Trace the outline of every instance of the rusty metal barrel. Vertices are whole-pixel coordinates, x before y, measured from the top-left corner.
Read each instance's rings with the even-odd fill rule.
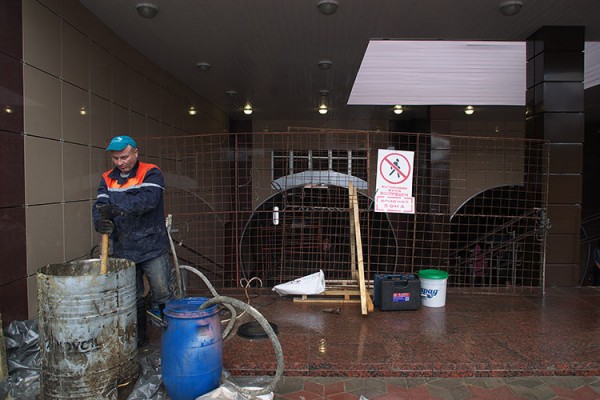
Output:
[[[107,274],[100,274],[100,259],[92,259],[61,264],[46,265],[38,270],[38,307],[41,359],[41,390],[44,399],[117,399],[119,385],[128,383],[137,377],[138,370],[137,357],[136,273],[134,263],[128,260],[109,258],[107,265]]]

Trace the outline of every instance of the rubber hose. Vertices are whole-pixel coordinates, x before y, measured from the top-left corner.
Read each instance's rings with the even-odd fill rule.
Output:
[[[204,282],[207,286],[214,297],[220,296],[216,291],[206,276],[195,268],[185,265],[180,265],[179,268],[184,269],[193,273],[200,277]],[[224,340],[232,330],[236,321],[237,313],[234,307],[226,303],[225,306],[231,313],[231,317],[229,322],[223,332],[222,337]]]
[[[252,396],[257,396],[273,392],[275,386],[283,374],[284,362],[283,352],[279,341],[269,322],[253,307],[246,303],[237,299],[225,296],[215,296],[215,297],[207,301],[200,306],[200,310],[215,304],[229,304],[233,306],[244,310],[253,316],[255,319],[262,327],[267,334],[273,345],[277,362],[277,366],[275,375],[272,381],[267,387],[260,389],[249,389],[241,387],[230,381],[227,382],[230,384],[242,393]]]
[[[182,280],[181,275],[179,268],[179,264],[178,259],[176,252],[174,243],[171,234],[171,221],[172,223],[171,215],[169,215],[168,220],[168,225],[167,230],[169,242],[171,250],[173,257],[173,261],[175,265],[176,278],[178,291],[178,298],[182,297],[184,292],[182,284]]]

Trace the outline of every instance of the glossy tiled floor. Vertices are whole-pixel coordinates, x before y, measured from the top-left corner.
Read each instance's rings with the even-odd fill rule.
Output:
[[[587,399],[600,399],[600,377],[530,377],[508,378],[318,378],[304,378],[284,377],[277,387],[275,399],[282,400],[314,400],[319,399],[338,400],[365,399],[390,400],[420,400],[439,399],[448,400],[471,399]]]
[[[422,307],[414,311],[378,311],[362,317],[359,304],[321,303],[302,303],[275,296],[266,291],[250,300],[251,305],[279,328],[278,337],[284,352],[284,375],[277,385],[275,393],[277,399],[359,399],[361,395],[368,399],[600,399],[600,288],[585,287],[581,288],[550,288],[543,297],[459,294],[448,293],[445,308]],[[224,342],[223,363],[236,379],[251,380],[253,376],[272,375],[277,367],[271,342],[267,339],[246,339],[232,333]],[[243,293],[223,293],[244,300]],[[236,326],[253,319],[244,316]],[[152,338],[156,346],[157,334]]]

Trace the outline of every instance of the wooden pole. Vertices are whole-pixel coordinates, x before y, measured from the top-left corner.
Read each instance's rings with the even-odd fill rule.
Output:
[[[353,217],[353,221],[355,232],[355,237],[352,241],[356,240],[356,255],[358,267],[358,272],[359,286],[361,301],[361,311],[362,315],[366,315],[370,312],[374,312],[374,306],[368,292],[367,293],[364,271],[364,262],[362,248],[362,241],[361,236],[359,214],[357,192],[356,188],[349,181],[349,189],[351,193]]]
[[[100,267],[101,265],[100,272],[102,274],[106,274],[107,272],[108,247],[109,241],[109,235],[107,234],[102,234],[101,249],[101,260]]]
[[[354,216],[353,212],[354,204],[353,197],[354,187],[352,182],[348,182],[349,198],[349,204],[350,236],[350,240],[351,262],[351,279],[358,280],[358,275],[356,265],[356,253],[355,230],[356,230]]]

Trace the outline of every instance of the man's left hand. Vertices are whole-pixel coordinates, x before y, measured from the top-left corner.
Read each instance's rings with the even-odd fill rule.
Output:
[[[110,220],[117,216],[121,216],[125,214],[120,210],[118,206],[113,204],[106,204],[98,207],[98,211],[102,219],[105,219]]]

